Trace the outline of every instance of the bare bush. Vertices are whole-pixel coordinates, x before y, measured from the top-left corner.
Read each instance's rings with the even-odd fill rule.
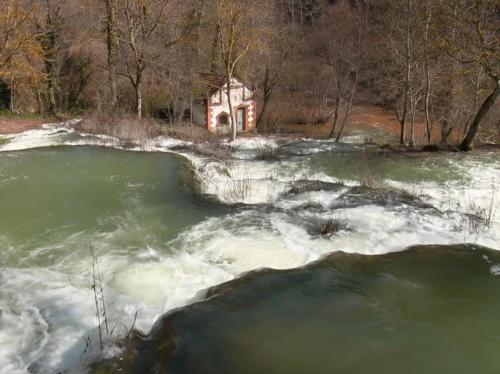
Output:
[[[348,230],[349,226],[346,220],[339,217],[340,218],[331,218],[325,221],[319,221],[315,224],[314,231],[318,234],[330,238],[334,236],[341,231]]]
[[[235,179],[231,178],[227,183],[227,190],[226,197],[230,199],[231,201],[236,202],[242,202],[246,200],[250,196],[252,189],[252,183],[254,183],[254,180],[250,178],[239,179]]]
[[[363,152],[359,161],[357,165],[358,173],[358,177],[360,185],[365,187],[374,188],[381,187],[383,183],[382,182],[383,178],[379,175],[376,175],[373,171],[369,163],[368,158],[365,152]]]
[[[222,161],[227,161],[232,159],[232,154],[229,148],[225,143],[220,142],[209,142],[201,144],[196,144],[189,148],[194,152],[198,154]]]
[[[222,137],[212,133],[201,127],[190,123],[181,123],[174,125],[166,125],[165,129],[166,135],[173,138],[197,144],[205,143],[222,142]]]
[[[486,228],[490,228],[496,214],[495,210],[496,188],[494,180],[492,184],[492,189],[489,203],[487,206],[481,205],[474,200],[469,200],[466,210],[469,215],[473,216],[480,224]]]
[[[324,183],[320,181],[316,180],[306,180],[304,181],[294,182],[294,183],[291,187],[288,192],[288,194],[301,194],[307,192],[321,191],[324,187]]]
[[[267,121],[266,122],[261,124],[258,128],[258,132],[262,134],[275,134],[280,132],[280,128],[277,120],[269,114],[268,118],[269,117]]]
[[[94,135],[106,135],[118,139],[123,147],[132,147],[138,145],[143,149],[148,141],[166,132],[160,125],[151,119],[146,118],[140,119],[132,115],[109,115],[102,113],[93,113],[82,120],[75,129],[81,132]]]
[[[271,144],[265,144],[264,146],[258,149],[256,159],[259,160],[274,160],[278,159],[278,148]]]
[[[474,243],[478,241],[481,234],[489,231],[494,220],[496,213],[495,209],[496,189],[495,184],[493,180],[489,205],[485,206],[479,203],[475,199],[471,200],[470,198],[462,215],[462,228],[464,237],[463,240],[465,242],[470,241],[467,234],[471,233],[474,238]]]

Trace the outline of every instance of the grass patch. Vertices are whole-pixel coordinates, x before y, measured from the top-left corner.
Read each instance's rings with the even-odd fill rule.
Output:
[[[0,145],[3,145],[8,143],[9,141],[9,139],[5,138],[0,136]]]

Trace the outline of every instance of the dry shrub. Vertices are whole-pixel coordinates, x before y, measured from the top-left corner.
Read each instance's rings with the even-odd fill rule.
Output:
[[[256,159],[259,160],[269,161],[270,160],[277,160],[278,158],[278,148],[271,144],[264,144],[263,147],[262,147],[258,149]]]
[[[294,183],[290,189],[289,188],[288,194],[300,194],[308,192],[313,192],[322,190],[324,187],[324,183],[320,181],[316,180],[302,180],[304,181],[299,181]]]
[[[232,159],[232,154],[230,148],[224,143],[220,142],[220,143],[214,141],[210,142],[201,144],[195,144],[191,147],[193,152],[201,155],[210,157],[218,160],[225,161]]]
[[[220,160],[227,160],[233,157],[226,141],[226,135],[222,133],[212,133],[197,125],[189,123],[183,123],[175,125],[170,125],[166,126],[166,135],[176,139],[182,140],[191,143],[191,145],[187,147],[192,151],[201,155],[206,156]]]
[[[259,133],[268,135],[271,134],[276,134],[281,132],[277,121],[273,119],[270,119],[270,120],[266,122],[259,125],[258,129],[257,129]]]
[[[147,118],[140,119],[132,115],[110,115],[102,113],[92,113],[84,118],[76,128],[78,131],[95,135],[106,135],[114,137],[120,140],[124,147],[137,145],[144,146],[148,140],[163,134],[164,131],[160,125],[151,119]]]
[[[233,178],[227,181],[226,193],[226,197],[233,202],[242,202],[246,200],[250,195],[252,191],[252,185],[254,182],[254,180],[250,178],[236,179]]]
[[[195,143],[210,143],[220,141],[220,136],[218,136],[197,125],[189,123],[182,123],[174,125],[170,124],[166,126],[166,135],[170,136],[170,137],[188,142]]]
[[[369,161],[371,156],[365,152],[362,152],[356,166],[357,168],[359,182],[361,186],[372,188],[378,188],[383,186],[383,178],[380,174],[375,174]]]
[[[282,114],[280,113],[278,109],[277,110],[270,113],[265,117],[265,121],[260,124],[259,125],[257,129],[259,133],[264,134],[276,134],[280,132],[280,130],[279,123],[280,123],[284,122]]]
[[[347,230],[349,229],[347,221],[343,219],[339,218],[331,218],[326,221],[322,221],[318,222],[314,229],[319,235],[324,236],[330,238],[336,235],[338,232]]]

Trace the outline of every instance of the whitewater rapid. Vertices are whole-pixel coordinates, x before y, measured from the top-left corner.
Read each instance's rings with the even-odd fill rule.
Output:
[[[138,311],[135,327],[147,332],[155,319],[166,312],[185,305],[202,296],[203,290],[236,277],[246,272],[265,267],[284,269],[302,266],[334,251],[374,255],[403,250],[410,245],[472,243],[500,249],[500,191],[496,191],[500,173],[500,159],[486,164],[473,158],[450,162],[466,177],[441,183],[425,182],[409,184],[386,179],[385,186],[418,194],[425,205],[404,200],[389,204],[372,203],[365,195],[362,203],[354,203],[356,196],[352,189],[360,184],[358,180],[342,180],[321,170],[311,170],[306,158],[310,155],[336,151],[336,145],[329,141],[305,140],[292,150],[294,155],[268,160],[258,160],[261,149],[279,148],[279,139],[259,137],[239,140],[231,146],[234,158],[226,161],[216,160],[189,152],[187,143],[161,136],[129,151],[168,152],[179,154],[190,161],[202,195],[212,197],[225,204],[240,204],[232,213],[219,217],[213,217],[182,231],[173,241],[164,244],[168,252],[147,245],[132,256],[121,250],[108,251],[100,257],[110,314],[117,321],[116,336],[122,336],[134,322],[134,314]],[[90,260],[76,255],[61,259],[48,268],[32,266],[5,267],[0,263],[0,373],[46,373],[73,368],[75,372],[84,368],[86,363],[102,353],[97,348],[95,312],[87,279],[82,275]],[[18,151],[42,147],[90,145],[122,148],[118,140],[110,137],[79,134],[72,128],[74,121],[63,125],[55,124],[8,137],[8,142],[0,146],[0,152]],[[348,228],[329,238],[311,232],[313,223],[333,218],[344,220]],[[337,189],[290,192],[295,183],[305,180],[338,184]],[[478,227],[471,215],[483,211],[491,211],[489,228]],[[124,232],[111,232],[93,239],[97,246],[105,246]],[[3,237],[0,227],[0,251],[15,251]],[[93,335],[93,348],[84,355],[85,336]],[[87,238],[76,235],[61,242],[61,246]],[[40,248],[32,256],[55,252],[56,248]],[[105,351],[105,355],[117,353],[111,343]],[[0,179],[14,176],[3,175],[0,167]]]

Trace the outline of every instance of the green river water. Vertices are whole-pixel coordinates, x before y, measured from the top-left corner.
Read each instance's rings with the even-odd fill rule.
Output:
[[[381,256],[336,255],[303,269],[278,272],[269,271],[253,274],[210,291],[213,298],[167,317],[160,321],[147,344],[150,361],[163,364],[161,372],[170,373],[375,373],[497,373],[499,369],[500,329],[500,281],[491,272],[489,261],[500,262],[500,256],[495,253],[464,247],[420,247],[405,252]],[[165,342],[176,341],[176,351],[170,352]],[[142,368],[152,368],[142,361]]]
[[[201,221],[207,216],[224,211],[221,207],[205,204],[194,198],[190,188],[182,185],[183,160],[171,154],[137,153],[87,147],[78,148],[62,147],[0,154],[0,197],[0,223],[2,240],[15,250],[0,253],[6,266],[22,265],[26,261],[42,266],[53,264],[54,255],[66,257],[87,255],[89,243],[99,242],[103,250],[126,249],[131,251],[149,246],[162,248],[183,229]],[[30,258],[30,253],[41,248],[47,249],[34,258]],[[67,238],[77,235],[75,239],[67,243]],[[111,234],[107,240],[102,240],[106,234]],[[65,248],[59,248],[61,242]]]
[[[103,358],[96,345],[97,327],[91,281],[91,246],[95,247],[102,272],[108,316],[115,329],[103,355],[120,357],[113,344],[129,331],[137,312],[136,328],[150,335],[138,341],[132,361],[111,360],[94,372],[165,373],[496,373],[500,370],[500,257],[495,250],[462,244],[467,241],[498,249],[499,225],[495,220],[488,230],[479,231],[465,212],[465,197],[474,197],[475,204],[498,206],[493,187],[500,176],[500,156],[493,152],[460,155],[404,155],[377,151],[370,147],[334,146],[330,143],[308,142],[283,147],[275,161],[243,161],[248,170],[271,170],[275,186],[308,176],[325,179],[331,183],[304,193],[279,192],[274,203],[254,205],[226,205],[193,192],[189,161],[170,153],[133,152],[86,146],[62,146],[0,153],[0,370],[1,374],[75,372],[88,370],[88,362]],[[329,217],[343,217],[349,227],[330,239],[314,233],[314,223]],[[358,190],[331,182],[362,181],[363,177],[386,182],[383,194],[375,184]],[[337,254],[303,268],[309,263],[337,250],[358,254]],[[393,187],[419,190],[419,198],[411,197]],[[399,253],[411,245],[443,244],[439,247],[421,247]],[[87,337],[93,338],[93,352],[84,349]],[[266,267],[291,270],[251,272]],[[257,178],[253,189],[262,186],[262,180]]]

